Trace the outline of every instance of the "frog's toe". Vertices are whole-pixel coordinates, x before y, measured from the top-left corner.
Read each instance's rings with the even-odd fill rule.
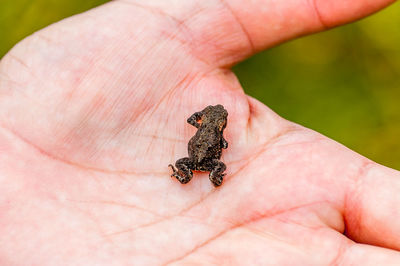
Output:
[[[181,184],[185,184],[189,182],[191,180],[192,176],[193,175],[180,175],[179,172],[178,172],[171,174],[171,177],[175,177]]]
[[[192,178],[185,178],[178,176],[176,176],[176,177],[181,184],[185,184],[189,182],[191,179]]]
[[[179,170],[181,169],[176,169],[174,166],[170,165],[173,170],[173,174],[172,172],[171,177],[175,177],[181,184],[185,184],[189,182],[192,178],[193,177],[193,173],[189,170],[191,169],[187,169],[187,171]]]
[[[222,184],[223,180],[223,177],[227,174],[210,174],[209,179],[215,187],[220,186]]]
[[[177,169],[171,164],[170,164],[167,166],[172,168],[171,169],[173,170],[173,174],[172,172],[171,177],[175,175],[174,174],[178,173],[177,172]]]

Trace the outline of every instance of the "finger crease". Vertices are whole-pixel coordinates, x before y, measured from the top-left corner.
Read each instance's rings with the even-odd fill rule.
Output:
[[[349,228],[351,228],[350,234],[354,236],[354,231],[358,231],[361,225],[361,217],[362,213],[361,207],[355,208],[353,202],[358,201],[357,197],[359,197],[360,193],[361,185],[363,181],[363,177],[365,177],[369,170],[375,163],[369,160],[364,160],[360,166],[358,170],[355,175],[351,176],[352,185],[351,185],[349,190],[345,194],[344,205],[343,210],[343,214],[345,225],[345,235],[349,235]],[[350,218],[350,213],[352,214]]]
[[[323,29],[325,30],[330,28],[323,18],[323,17],[319,9],[318,5],[317,0],[308,0],[311,2],[310,6],[311,4],[314,13]]]
[[[246,37],[248,41],[250,49],[250,53],[253,54],[257,51],[256,50],[253,42],[248,31],[247,31],[245,27],[233,10],[231,6],[225,1],[227,0],[220,0],[220,1],[225,8],[229,11],[234,18],[237,23],[240,27],[243,33]]]

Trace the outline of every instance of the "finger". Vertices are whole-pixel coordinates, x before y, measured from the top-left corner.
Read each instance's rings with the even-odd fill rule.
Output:
[[[179,25],[190,32],[188,43],[192,41],[196,44],[194,48],[201,58],[209,60],[215,60],[218,65],[227,65],[235,63],[259,51],[296,37],[336,26],[356,20],[375,12],[395,1],[396,0],[290,0],[286,1],[256,0],[249,1],[233,0],[187,1],[184,5],[179,1],[171,1],[178,3],[174,5],[169,1],[150,0],[146,2],[146,6],[156,9],[180,21]]]
[[[388,249],[368,245],[358,244],[354,244],[356,245],[351,245],[348,249],[344,250],[337,258],[335,262],[330,265],[363,265],[367,266],[384,265],[400,265],[400,252]]]
[[[252,1],[251,5],[244,4],[244,2],[239,0],[227,0],[226,4],[231,6],[232,12],[236,13],[238,19],[246,30],[256,50],[259,50],[291,38],[308,33],[322,30],[350,22],[368,15],[390,4],[394,0],[300,0],[280,1],[262,0]]]
[[[360,172],[359,176],[350,185],[350,190],[347,191],[347,197],[345,210],[346,232],[349,237],[358,242],[366,243],[390,248],[400,250],[400,172],[371,163],[366,165]]]

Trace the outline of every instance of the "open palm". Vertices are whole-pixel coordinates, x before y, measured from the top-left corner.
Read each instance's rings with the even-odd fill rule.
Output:
[[[325,29],[365,16],[389,4],[390,0],[319,1],[217,0],[195,1],[169,1],[155,0],[139,2],[124,0],[112,2],[83,14],[65,20],[34,34],[19,44],[0,62],[0,261],[2,265],[157,265],[161,264],[320,265],[340,264],[373,265],[400,264],[400,182],[400,173],[378,165],[317,133],[283,119],[259,102],[245,95],[239,83],[229,67],[256,52],[295,37]],[[225,137],[230,145],[221,158],[227,166],[227,174],[221,187],[215,188],[209,181],[206,173],[196,173],[190,184],[182,185],[170,176],[169,164],[187,155],[187,143],[196,129],[185,122],[190,115],[206,106],[222,103],[229,113]]]

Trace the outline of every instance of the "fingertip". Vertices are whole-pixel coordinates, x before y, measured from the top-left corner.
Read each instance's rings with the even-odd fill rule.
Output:
[[[328,27],[333,27],[354,21],[369,15],[378,11],[393,3],[397,0],[350,0],[334,1],[318,0],[314,0],[314,6],[318,13],[321,19],[321,22]]]

